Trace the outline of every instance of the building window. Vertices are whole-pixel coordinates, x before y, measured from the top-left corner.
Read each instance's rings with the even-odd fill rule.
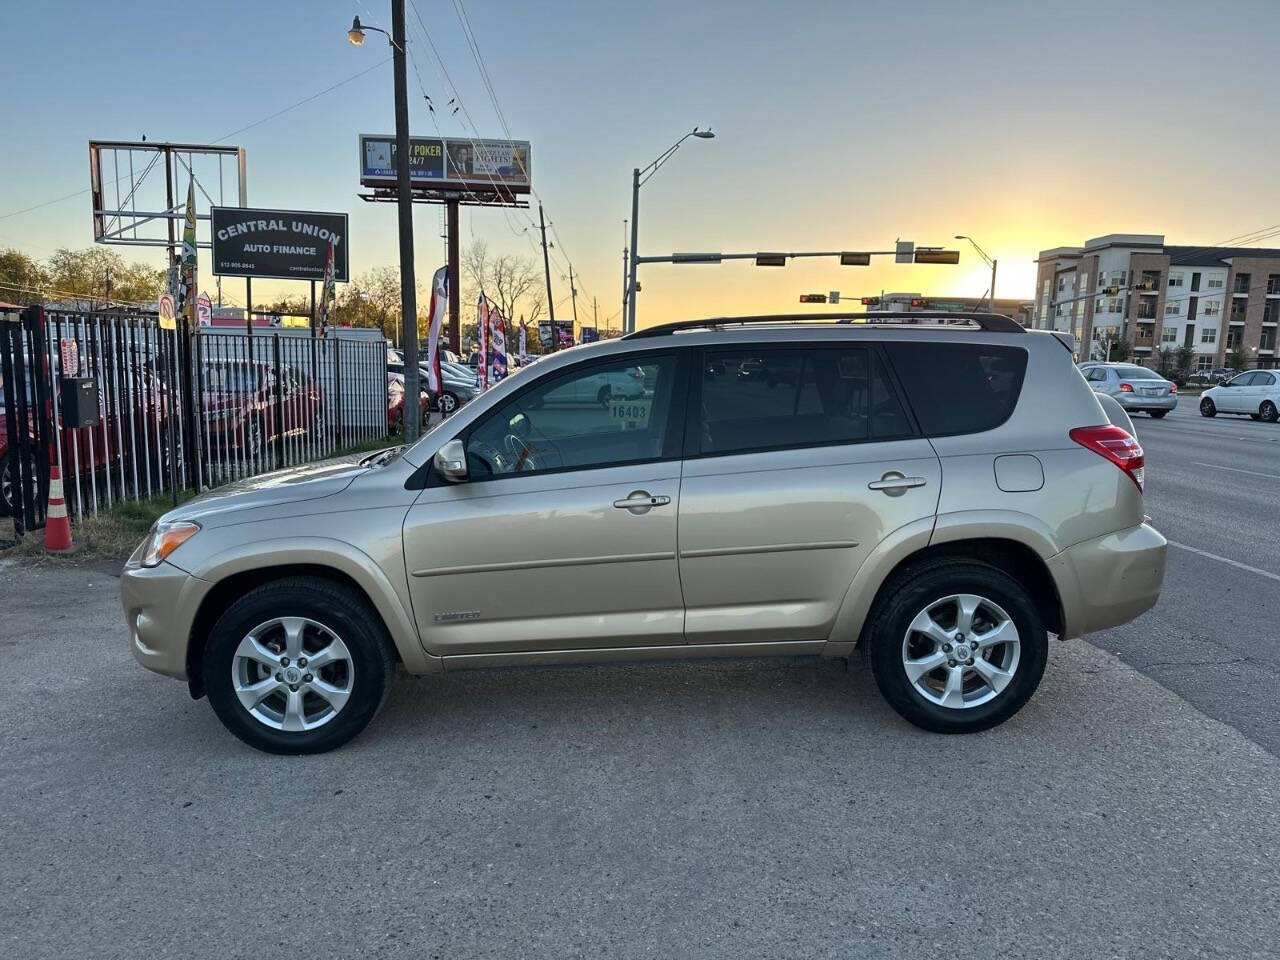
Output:
[[[1136,318],[1140,320],[1152,320],[1156,318],[1155,302],[1144,298],[1144,302],[1139,303],[1136,315]]]
[[[1162,335],[1161,337],[1162,343],[1176,343],[1178,332],[1176,326],[1165,326],[1162,330]]]
[[[1251,274],[1245,273],[1235,275],[1233,286],[1233,293],[1238,294],[1248,294],[1251,282]]]
[[[1264,328],[1261,332],[1259,342],[1259,350],[1265,350],[1270,351],[1274,350],[1275,344],[1275,328]]]
[[[1233,300],[1229,317],[1229,321],[1233,323],[1244,323],[1246,316],[1246,301],[1242,300]]]
[[[1201,330],[1201,335],[1200,342],[1206,344],[1211,344],[1216,343],[1217,329],[1213,327],[1206,327]]]
[[[1169,276],[1168,285],[1171,288],[1181,288],[1184,284],[1184,274],[1180,272],[1174,273],[1171,272]]]
[[[1207,316],[1216,316],[1220,314],[1221,308],[1221,302],[1217,300],[1208,300],[1203,305],[1203,313]]]
[[[1266,291],[1268,295],[1280,295],[1280,275],[1276,274],[1271,274],[1268,278],[1267,289]]]
[[[1172,316],[1180,314],[1181,306],[1180,301],[1169,301],[1171,302],[1166,302],[1164,312],[1166,316]]]
[[[1196,370],[1200,373],[1208,373],[1212,368],[1215,357],[1207,354],[1196,357]]]
[[[1241,343],[1241,329],[1238,327],[1234,328],[1229,328],[1226,339],[1226,350],[1231,351],[1240,349]]]
[[[1280,318],[1280,300],[1269,300],[1265,302],[1262,323],[1276,323]]]
[[[1224,285],[1224,278],[1220,277],[1206,278],[1206,289],[1221,289]]]

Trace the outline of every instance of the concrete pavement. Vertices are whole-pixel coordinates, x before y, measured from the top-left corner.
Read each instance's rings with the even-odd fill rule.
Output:
[[[1280,884],[1280,760],[1111,656],[1082,641],[1055,645],[1041,691],[1009,724],[974,737],[933,737],[905,724],[883,704],[861,662],[739,661],[464,673],[396,682],[388,707],[365,734],[339,753],[307,758],[268,757],[242,746],[180,684],[143,672],[129,657],[111,576],[4,566],[0,578],[7,613],[0,637],[0,904],[0,956],[9,957],[663,957],[1272,957],[1280,931],[1272,893]]]
[[[1133,420],[1148,460],[1145,505],[1154,525],[1171,541],[1165,586],[1158,606],[1131,625],[1088,638],[1183,697],[1208,714],[1230,724],[1280,757],[1280,713],[1276,692],[1280,687],[1280,427],[1233,416],[1199,417],[1198,398],[1182,398],[1178,409],[1160,421],[1140,415]]]

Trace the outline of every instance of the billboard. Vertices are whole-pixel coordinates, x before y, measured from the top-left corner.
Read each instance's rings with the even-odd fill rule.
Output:
[[[283,279],[324,280],[329,243],[333,241],[335,256],[335,280],[343,282],[348,280],[347,214],[215,206],[211,208],[212,270],[214,275]]]
[[[525,141],[411,137],[409,163],[411,184],[416,188],[459,188],[478,191],[487,190],[508,193],[530,193],[530,143]],[[371,187],[395,187],[397,164],[395,137],[391,135],[363,135],[359,137],[361,185]]]

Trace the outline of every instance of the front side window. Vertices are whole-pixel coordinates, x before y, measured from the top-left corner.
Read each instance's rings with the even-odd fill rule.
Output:
[[[913,432],[904,409],[887,380],[880,360],[866,347],[798,349],[774,348],[739,348],[706,352],[702,366],[697,448],[701,454],[725,454],[792,447],[841,444],[903,438]]]
[[[546,379],[490,413],[469,432],[465,440],[469,474],[474,481],[512,474],[605,467],[677,457],[680,439],[671,435],[669,424],[675,391],[676,356],[662,355],[576,368]]]

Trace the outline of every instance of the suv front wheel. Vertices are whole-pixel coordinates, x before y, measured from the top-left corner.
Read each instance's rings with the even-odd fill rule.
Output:
[[[319,578],[299,577],[271,582],[248,592],[227,609],[212,628],[206,648],[203,670],[209,701],[226,727],[246,744],[270,753],[287,754],[319,753],[339,747],[361,732],[384,703],[393,671],[389,642],[378,615],[362,596],[343,584]]]
[[[938,733],[973,733],[996,726],[1015,714],[1030,698],[1040,682],[1047,659],[1048,635],[1031,597],[1019,582],[992,566],[977,562],[942,560],[905,571],[877,603],[868,626],[867,643],[876,683],[890,705],[910,723]]]

